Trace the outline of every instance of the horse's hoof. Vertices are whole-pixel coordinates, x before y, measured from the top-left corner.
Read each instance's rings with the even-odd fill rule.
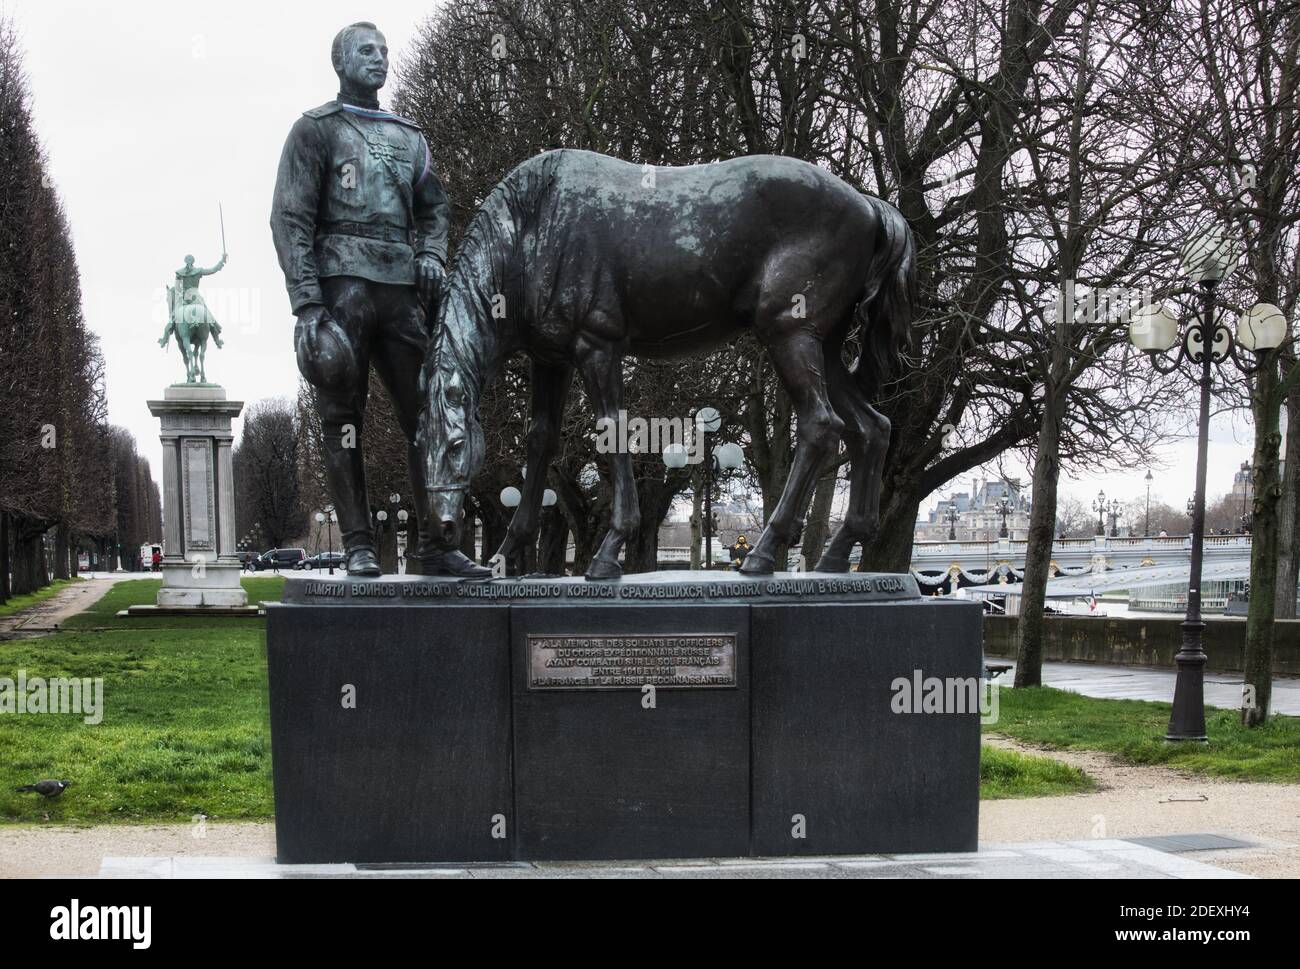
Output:
[[[585,574],[586,580],[591,581],[609,580],[622,578],[623,569],[616,561],[612,562],[604,559],[594,558]]]
[[[850,571],[850,563],[847,557],[832,556],[828,554],[824,554],[819,560],[814,571],[825,573],[846,573]]]
[[[775,561],[773,557],[764,553],[751,551],[746,556],[739,570],[742,574],[753,575],[772,575],[775,570]]]

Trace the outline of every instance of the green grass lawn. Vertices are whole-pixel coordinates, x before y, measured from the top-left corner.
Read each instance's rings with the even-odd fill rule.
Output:
[[[7,616],[50,598],[62,590],[74,584],[86,580],[79,578],[56,580],[47,586],[35,592],[9,598],[4,604],[0,604],[0,616]]]
[[[262,630],[263,621],[257,618],[230,618],[214,620],[203,617],[175,617],[163,616],[143,618],[118,617],[117,613],[133,605],[151,604],[155,601],[160,584],[158,578],[119,581],[97,602],[89,608],[67,619],[62,625],[63,629],[97,630],[192,629],[209,628],[217,630],[242,629]],[[251,604],[263,601],[280,601],[285,580],[283,576],[245,577],[241,581]]]
[[[1023,754],[984,745],[981,749],[980,774],[980,795],[983,800],[1046,796],[1087,792],[1095,787],[1095,782],[1081,770],[1050,758]]]
[[[261,619],[116,618],[115,613],[130,604],[152,602],[159,586],[155,579],[120,582],[96,606],[65,624],[76,629],[37,639],[0,643],[0,675],[104,677],[103,722],[91,727],[79,715],[0,715],[0,822],[34,822],[48,812],[52,821],[75,823],[118,821],[188,821],[195,813],[222,820],[271,818],[272,808]],[[73,779],[74,785],[59,800],[46,804],[36,795],[15,793],[14,787],[43,778]],[[250,600],[278,600],[283,578],[244,579]]]
[[[1165,742],[1171,704],[1144,701],[1097,699],[1047,687],[1004,689],[999,692],[999,722],[983,729],[1025,742],[1063,749],[1086,749],[1110,752],[1131,763],[1161,765],[1241,780],[1287,782],[1300,782],[1300,718],[1273,715],[1263,727],[1247,729],[1240,724],[1238,711],[1206,708],[1208,744]]]

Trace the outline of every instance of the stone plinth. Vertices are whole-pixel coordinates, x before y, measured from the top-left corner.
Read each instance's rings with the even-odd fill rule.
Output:
[[[921,598],[912,576],[860,574],[750,577],[728,572],[662,572],[597,583],[575,578],[466,582],[414,575],[364,579],[288,578],[282,603],[267,605],[269,702],[279,858],[285,863],[561,860],[973,851],[977,844],[982,653],[979,604]]]
[[[161,566],[164,580],[155,607],[171,612],[179,610],[254,612],[240,583],[241,565],[237,557],[232,466],[232,420],[241,414],[243,402],[227,400],[224,387],[208,384],[178,384],[165,388],[164,399],[147,402],[152,414],[160,419],[163,456],[164,555]]]

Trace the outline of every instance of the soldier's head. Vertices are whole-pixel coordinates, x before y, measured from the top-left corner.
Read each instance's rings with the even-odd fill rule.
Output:
[[[194,255],[185,255],[185,262],[186,268],[190,268],[194,265],[195,259]]]
[[[358,22],[346,27],[335,36],[331,53],[333,66],[343,89],[374,93],[378,91],[386,82],[389,67],[388,50],[385,37],[372,22]]]

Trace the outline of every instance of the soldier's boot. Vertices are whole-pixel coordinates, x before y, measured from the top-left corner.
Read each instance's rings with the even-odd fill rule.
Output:
[[[344,447],[340,425],[326,426],[324,434],[324,461],[330,494],[333,498],[347,558],[347,571],[350,576],[377,576],[381,574],[370,525],[363,459],[358,440],[353,440],[353,447]],[[359,417],[354,426],[360,428]]]

